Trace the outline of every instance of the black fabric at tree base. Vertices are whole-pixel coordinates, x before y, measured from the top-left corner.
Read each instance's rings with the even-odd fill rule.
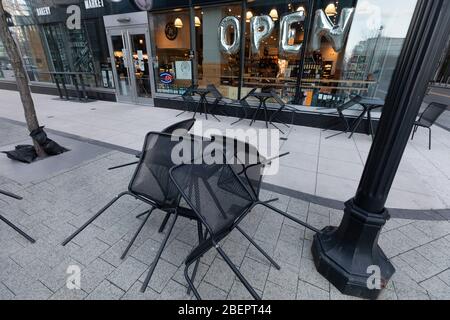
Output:
[[[44,130],[44,127],[39,127],[38,129],[31,131],[30,135],[43,149],[47,155],[51,156],[61,154],[70,150],[61,146],[54,141],[48,138]],[[9,151],[2,151],[2,153],[5,153],[9,159],[16,160],[25,163],[32,163],[38,156],[35,149],[33,145],[19,145],[15,147],[15,150]]]
[[[43,149],[46,153],[47,154],[51,156],[60,154],[68,151],[70,150],[66,148],[61,146],[54,141],[48,138],[43,126],[42,126],[37,129],[33,130],[30,134],[30,135]]]
[[[15,147],[15,150],[11,151],[1,151],[6,154],[9,159],[15,160],[26,163],[31,163],[36,159],[37,155],[34,146],[30,145],[19,145]]]

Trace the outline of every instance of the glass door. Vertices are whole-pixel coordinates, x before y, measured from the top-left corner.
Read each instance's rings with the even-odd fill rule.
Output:
[[[154,86],[152,82],[152,71],[149,67],[149,51],[148,47],[149,41],[148,29],[144,27],[140,28],[132,28],[124,30],[108,30],[108,39],[115,83],[117,100],[120,102],[125,102],[143,104],[152,104],[152,94]]]
[[[149,42],[148,28],[135,28],[127,31],[128,35],[131,62],[132,62],[134,88],[136,103],[146,104],[144,103],[151,102],[153,89],[152,86],[152,80],[155,79],[151,76],[152,70],[149,63],[151,55],[148,48]]]

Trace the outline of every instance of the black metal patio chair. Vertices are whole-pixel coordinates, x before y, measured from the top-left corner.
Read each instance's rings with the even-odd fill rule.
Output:
[[[328,107],[321,110],[320,113],[322,115],[330,115],[337,114],[340,121],[336,124],[334,124],[328,128],[324,129],[324,131],[332,130],[334,128],[343,124],[345,128],[345,130],[329,136],[324,139],[328,139],[334,137],[338,135],[347,133],[351,131],[351,127],[347,119],[343,113],[346,110],[358,104],[358,103],[364,98],[359,95],[355,95],[348,101],[342,104],[335,107],[328,108]],[[326,109],[328,109],[333,110],[330,112],[324,112],[322,111]]]
[[[93,216],[82,226],[66,239],[62,242],[63,247],[73,239],[118,200],[125,195],[129,195],[150,205],[151,208],[145,213],[148,213],[120,258],[124,259],[126,255],[149,218],[155,208],[164,212],[170,216],[174,216],[170,224],[169,228],[153,262],[141,289],[142,293],[145,291],[152,276],[160,257],[174,227],[176,221],[179,216],[198,221],[198,218],[191,209],[185,206],[179,206],[179,200],[180,196],[177,189],[169,178],[169,169],[175,165],[172,158],[172,152],[182,138],[182,143],[188,143],[183,148],[190,148],[191,152],[191,160],[202,158],[203,144],[207,144],[210,142],[191,135],[175,136],[166,133],[150,132],[146,137],[141,157],[138,165],[126,191],[121,193]],[[255,242],[249,241],[272,262],[274,262]],[[201,224],[197,223],[199,242],[203,237]],[[241,231],[246,238],[251,239],[242,229]],[[198,262],[193,272],[194,277],[198,266]]]
[[[287,110],[291,111],[292,114],[291,119],[291,124],[293,124],[296,108],[291,106],[287,105],[274,89],[273,89],[269,91],[271,93],[274,100],[279,104],[279,108],[273,113],[272,114],[269,119],[269,123],[279,130],[283,133],[273,122],[273,120],[277,120],[287,127],[289,128],[290,126],[280,119],[279,120],[278,116],[283,110]]]
[[[242,117],[230,124],[233,125],[239,122],[248,117],[248,110],[252,109],[251,108],[251,107],[247,100],[251,94],[253,94],[257,89],[258,88],[253,88],[242,98],[233,102],[239,103],[240,106],[244,113]]]
[[[173,124],[167,127],[160,132],[171,134],[178,130],[186,130],[186,133],[191,129],[195,122],[195,118],[190,118]],[[134,165],[139,163],[139,161],[134,161],[132,162],[108,168],[108,170],[113,170],[129,166]],[[135,157],[139,159],[141,156],[141,152],[135,155],[137,156]]]
[[[180,143],[179,139],[173,139],[172,135],[165,133],[149,132],[146,136],[141,158],[128,186],[128,190],[121,193],[100,210],[61,244],[65,246],[81,232],[94,221],[119,199],[126,195],[130,196],[145,203],[151,205],[145,218],[120,258],[124,259],[129,250],[154,210],[158,209],[169,214],[174,216],[167,233],[162,243],[152,264],[146,279],[141,289],[144,292],[156,267],[157,263],[168,240],[177,219],[180,216],[196,220],[198,219],[190,210],[182,207],[178,207],[178,192],[169,178],[169,169],[175,165],[172,159],[172,151],[175,146]],[[191,152],[202,151],[201,141],[196,138],[190,136],[190,139],[183,138],[183,143],[190,143]],[[198,224],[198,237],[202,236],[201,224]]]
[[[229,164],[215,164],[211,165],[203,164],[182,164],[170,169],[170,176],[184,199],[194,211],[208,232],[208,236],[203,238],[201,243],[190,252],[185,261],[185,278],[197,299],[202,299],[189,275],[189,267],[208,251],[214,247],[254,298],[260,300],[259,296],[233,263],[220,246],[220,241],[233,231],[247,214],[257,205],[263,205],[293,219],[298,220],[265,202],[258,200]],[[301,224],[316,232],[319,231],[300,220]]]
[[[35,240],[22,230],[7,219],[2,215],[0,213],[0,219],[17,232],[22,236],[32,243],[35,243]],[[22,197],[21,197],[10,192],[6,191],[0,189],[0,194],[13,198],[17,200],[22,200]]]
[[[419,127],[427,128],[429,132],[429,150],[431,150],[431,127],[443,113],[447,109],[448,105],[432,102],[425,110],[420,116],[418,120],[414,122],[413,132],[412,135],[411,140],[413,140],[416,133]]]
[[[214,84],[209,84],[208,83],[207,88],[211,94],[213,96],[214,100],[210,109],[210,113],[212,114],[214,110],[216,110],[222,103],[222,105],[226,105],[227,102],[226,102],[225,98],[217,88]],[[222,110],[219,110],[220,113],[225,116],[228,116],[228,114]]]
[[[199,86],[197,85],[191,85],[191,86],[187,88],[185,92],[181,95],[181,97],[184,103],[184,110],[175,116],[177,117],[186,112],[190,112],[196,108],[197,101],[193,98],[195,89]]]

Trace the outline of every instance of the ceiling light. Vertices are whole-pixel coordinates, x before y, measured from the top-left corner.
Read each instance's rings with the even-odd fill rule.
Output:
[[[253,17],[253,13],[251,11],[247,11],[246,16],[246,22],[250,22],[251,18]]]
[[[201,25],[201,21],[199,17],[195,16],[194,23],[195,21],[195,27],[200,27]]]
[[[336,7],[334,3],[330,3],[330,5],[329,3],[325,9],[325,11],[326,15],[331,16],[336,16],[337,14],[337,12]]]
[[[182,20],[178,17],[177,17],[174,22],[175,27],[177,28],[181,28],[183,27],[183,23]]]
[[[278,13],[276,9],[272,9],[269,14],[269,15],[272,19],[273,21],[277,21],[279,17],[278,14]]]

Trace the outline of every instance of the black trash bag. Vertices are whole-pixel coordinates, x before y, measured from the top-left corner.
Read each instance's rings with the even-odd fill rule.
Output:
[[[44,130],[44,126],[39,127],[39,128],[32,131],[31,130],[30,136],[41,146],[43,146],[46,142],[48,138],[47,135]]]
[[[42,126],[37,129],[33,130],[30,134],[30,135],[43,149],[46,153],[46,154],[51,156],[60,154],[68,151],[70,150],[66,148],[61,146],[54,141],[48,138],[47,135],[44,130],[44,126]]]
[[[31,163],[37,158],[37,154],[33,145],[19,145],[15,147],[15,150],[11,151],[2,151],[2,153],[5,153],[9,159],[16,160],[25,163]]]
[[[70,150],[60,145],[54,141],[50,139],[47,139],[47,142],[42,146],[44,150],[49,156],[61,154],[68,151]]]

